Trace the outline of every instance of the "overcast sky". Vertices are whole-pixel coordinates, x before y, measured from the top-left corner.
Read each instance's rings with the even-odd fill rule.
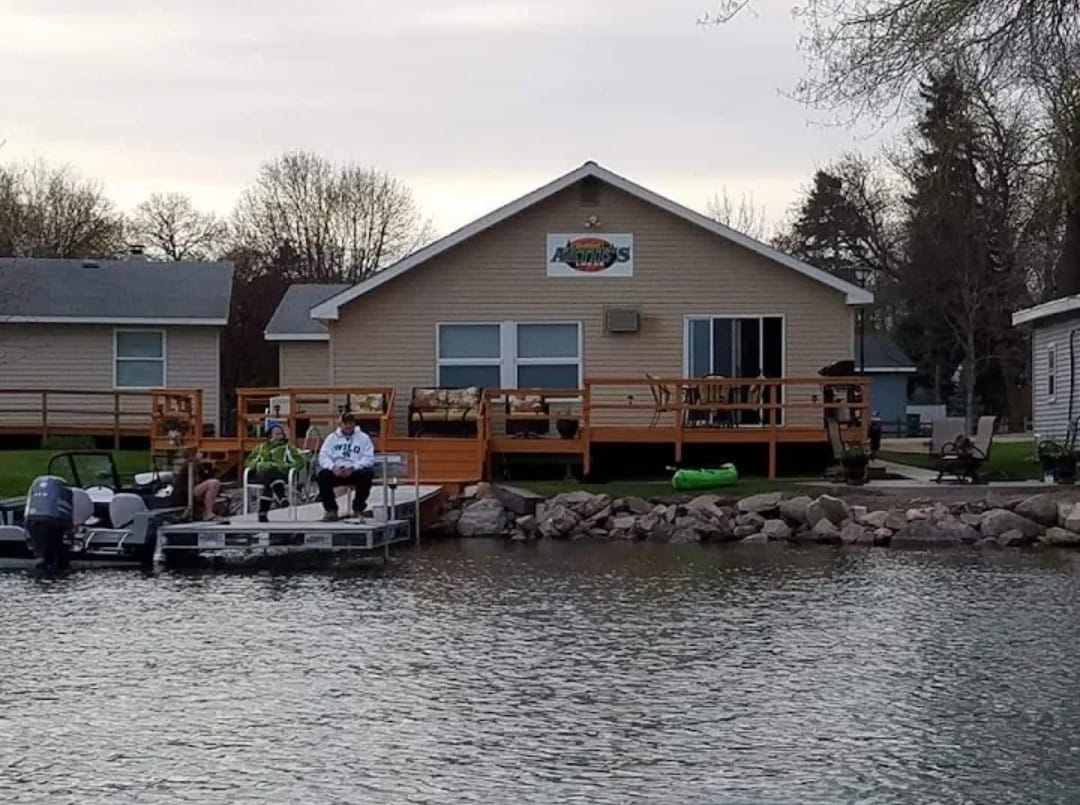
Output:
[[[717,190],[751,194],[772,220],[781,219],[814,170],[849,148],[868,149],[867,133],[812,125],[815,115],[782,95],[804,71],[789,0],[756,0],[755,10],[718,29],[694,24],[712,0],[176,0],[0,0],[0,75],[2,160],[33,156],[72,163],[88,176],[102,178],[111,197],[127,208],[154,191],[182,190],[199,204],[226,214],[263,159],[288,149],[303,149],[388,170],[408,182],[442,234],[590,159],[700,211]]]

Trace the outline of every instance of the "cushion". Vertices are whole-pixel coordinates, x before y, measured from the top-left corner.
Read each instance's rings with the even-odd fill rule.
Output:
[[[524,414],[543,413],[543,396],[534,394],[528,395],[521,395],[509,394],[508,401],[510,411],[516,414]]]
[[[430,409],[414,412],[411,416],[411,421],[438,422],[446,422],[461,421],[472,422],[477,421],[478,415],[476,409],[454,408],[442,408],[440,409]]]
[[[451,389],[445,390],[447,403],[450,407],[459,408],[470,408],[479,406],[480,396],[480,390],[476,387],[466,387],[468,388]]]
[[[382,414],[384,406],[384,395],[381,393],[370,393],[366,394],[349,394],[349,408],[355,414]]]
[[[444,398],[440,389],[426,388],[415,388],[413,391],[411,404],[416,408],[422,409],[437,408],[444,404]]]

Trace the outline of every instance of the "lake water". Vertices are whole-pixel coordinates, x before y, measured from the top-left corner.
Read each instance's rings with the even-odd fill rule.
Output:
[[[846,552],[815,548],[495,543],[444,542],[398,554],[389,567],[292,574],[87,572],[47,582],[16,572],[0,574],[0,800],[4,802],[368,802],[372,803],[1077,802],[1080,789],[1080,554]]]

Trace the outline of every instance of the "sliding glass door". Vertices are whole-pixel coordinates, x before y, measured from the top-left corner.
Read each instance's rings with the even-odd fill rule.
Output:
[[[686,340],[687,369],[691,377],[760,378],[782,378],[784,369],[784,335],[783,318],[779,316],[697,316],[687,319]],[[747,384],[739,389],[740,401],[747,402],[758,392],[760,399],[767,402],[768,389],[760,389],[755,392],[755,384]],[[738,418],[742,423],[768,421],[754,412],[743,412]]]

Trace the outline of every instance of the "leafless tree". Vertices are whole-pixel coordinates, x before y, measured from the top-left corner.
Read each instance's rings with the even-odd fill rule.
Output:
[[[337,165],[312,153],[292,152],[264,163],[253,186],[243,193],[233,216],[234,247],[265,255],[276,255],[285,247],[296,257],[298,279],[319,282],[358,282],[431,240],[432,228],[422,216],[409,188],[389,174],[351,164]]]
[[[725,186],[708,201],[706,213],[709,217],[739,232],[761,241],[767,240],[771,233],[764,206],[756,207],[752,195],[742,194],[738,202],[733,199]]]
[[[135,208],[129,217],[127,237],[130,241],[144,245],[148,255],[154,259],[174,261],[198,261],[216,258],[224,250],[227,234],[226,223],[212,213],[198,211],[186,194],[174,193],[154,194]]]
[[[84,179],[68,166],[53,167],[42,160],[0,166],[0,256],[57,257],[112,256],[122,247],[123,221],[111,202],[105,197],[100,183]]]

